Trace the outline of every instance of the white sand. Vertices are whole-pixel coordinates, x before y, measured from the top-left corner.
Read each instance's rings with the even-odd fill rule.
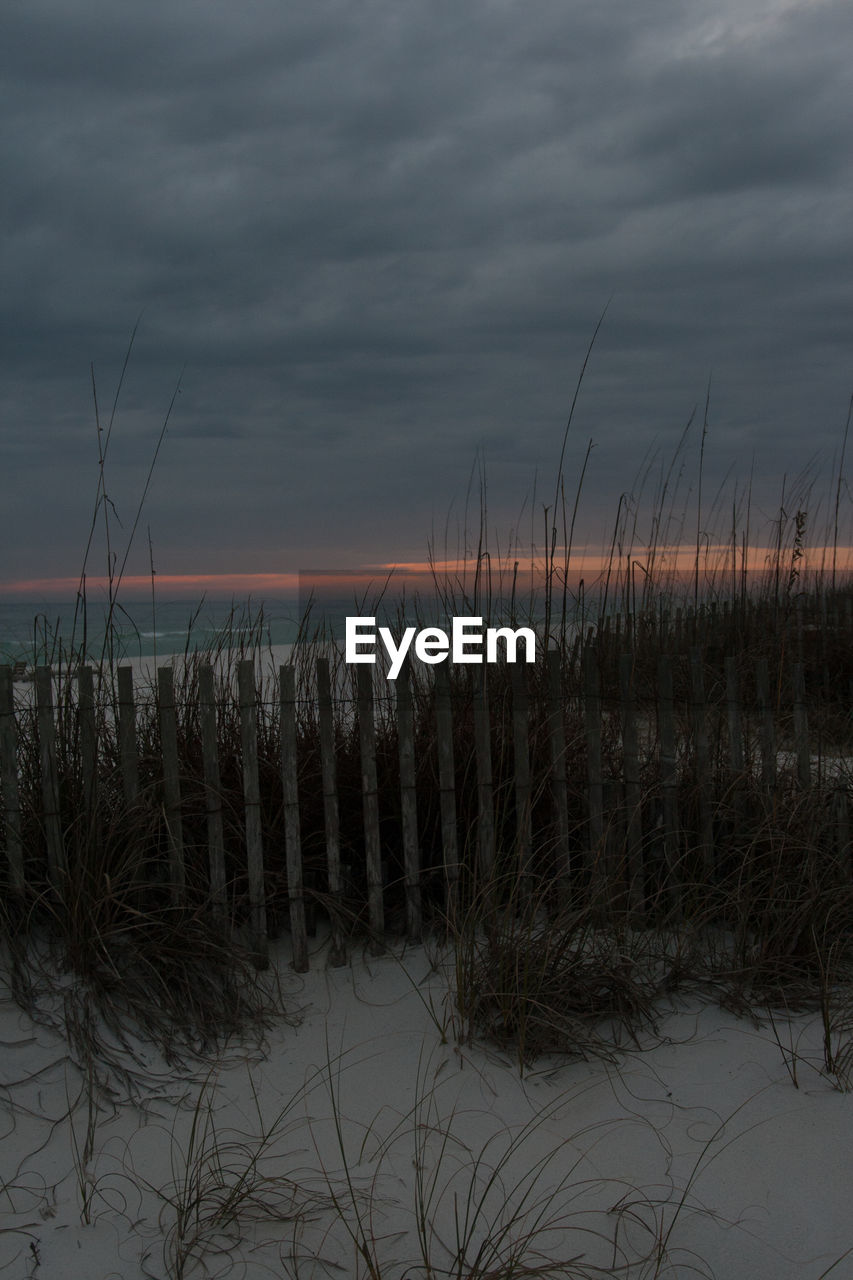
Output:
[[[446,980],[421,947],[331,971],[320,947],[305,978],[294,976],[282,951],[277,960],[291,1005],[304,1010],[301,1024],[276,1026],[264,1055],[232,1044],[204,1085],[205,1067],[176,1072],[146,1050],[152,1073],[143,1096],[132,1103],[113,1080],[114,1101],[102,1097],[89,1125],[85,1081],[59,1032],[30,1022],[3,988],[0,994],[0,1093],[3,1141],[0,1150],[0,1273],[47,1280],[136,1280],[173,1277],[368,1276],[368,1264],[356,1247],[362,1230],[381,1277],[403,1280],[426,1276],[417,1234],[418,1172],[423,1170],[427,1243],[435,1274],[498,1280],[500,1259],[547,1204],[524,1260],[577,1259],[568,1276],[637,1261],[623,1276],[716,1276],[723,1280],[853,1279],[853,1098],[822,1073],[821,1026],[813,1016],[779,1026],[783,1047],[797,1054],[797,1089],[772,1030],[694,1002],[666,1014],[643,1052],[625,1051],[616,1064],[544,1060],[522,1078],[516,1062],[488,1046],[457,1044]],[[483,1200],[464,1268],[455,1270],[457,1218]],[[524,1193],[538,1169],[525,1220],[501,1237]],[[223,1185],[257,1191],[225,1216]],[[503,1254],[485,1252],[474,1270],[475,1251],[484,1238],[503,1243]],[[286,1106],[286,1115],[266,1146],[259,1141]],[[295,1222],[292,1209],[314,1207],[313,1221]],[[341,1122],[345,1159],[333,1120],[333,1094]],[[145,658],[133,664],[144,680],[154,664]],[[200,1096],[205,1104],[193,1138],[194,1107]],[[265,655],[273,671],[289,652]],[[356,1241],[329,1201],[335,1196]],[[178,1188],[189,1210],[181,1226]],[[666,1256],[648,1258],[665,1237]]]
[[[361,1276],[370,1274],[338,1215],[320,1204],[315,1221],[299,1228],[286,1219],[294,1185],[299,1203],[333,1191],[359,1234],[332,1116],[334,1093],[361,1219],[385,1278],[424,1277],[415,1221],[417,1166],[434,1185],[427,1229],[435,1273],[498,1279],[497,1259],[484,1256],[480,1270],[447,1271],[455,1249],[454,1206],[463,1214],[475,1160],[480,1160],[477,1197],[515,1134],[516,1147],[485,1200],[478,1241],[510,1217],[514,1187],[546,1155],[532,1199],[545,1196],[563,1225],[534,1239],[528,1261],[572,1257],[611,1266],[615,1235],[619,1257],[648,1255],[656,1234],[667,1234],[668,1261],[621,1272],[642,1277],[715,1275],[723,1280],[818,1280],[853,1243],[853,1095],[841,1093],[821,1071],[821,1031],[815,1019],[801,1017],[783,1031],[800,1056],[796,1089],[771,1030],[694,1003],[665,1015],[645,1052],[625,1052],[616,1063],[543,1061],[523,1079],[512,1059],[485,1046],[456,1044],[444,980],[421,947],[331,971],[319,947],[308,976],[297,978],[280,952],[278,961],[291,1002],[305,1008],[301,1026],[276,1026],[265,1058],[233,1045],[205,1087],[210,1103],[189,1168],[204,1154],[197,1206],[184,1223],[185,1276]],[[4,1275],[52,1280],[123,1280],[180,1275],[175,1184],[186,1183],[194,1104],[202,1087],[189,1074],[163,1069],[141,1107],[119,1097],[97,1111],[92,1157],[82,1166],[88,1119],[82,1080],[59,1033],[32,1024],[7,995],[0,1005],[3,1122],[0,1268]],[[251,1168],[258,1137],[290,1101],[291,1109],[256,1170],[267,1179],[259,1198],[280,1210],[270,1222],[250,1202],[230,1221],[213,1223],[217,1186],[214,1146],[229,1178]],[[853,1252],[828,1273],[836,1280],[853,1277]],[[435,1022],[447,1022],[446,1045]],[[91,1223],[80,1221],[87,1198]],[[152,1073],[163,1068],[149,1051]]]

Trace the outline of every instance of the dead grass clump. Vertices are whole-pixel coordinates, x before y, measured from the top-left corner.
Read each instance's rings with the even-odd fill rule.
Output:
[[[19,1004],[37,1020],[56,1027],[66,1036],[74,1059],[82,1064],[94,1059],[104,1066],[106,1074],[119,1077],[132,1089],[146,1074],[152,1045],[172,1067],[219,1053],[233,1036],[260,1044],[273,1019],[289,1016],[275,972],[258,973],[251,953],[228,935],[204,912],[166,905],[147,908],[144,915],[127,904],[98,904],[84,898],[82,914],[63,913],[64,929],[52,933],[40,928],[24,932],[5,932],[9,986]]]
[[[657,997],[672,986],[674,965],[660,934],[599,921],[589,907],[565,906],[547,910],[552,902],[552,885],[545,885],[521,902],[517,892],[506,907],[494,908],[500,889],[492,885],[484,903],[476,901],[452,935],[455,963],[453,992],[462,1036],[481,1035],[516,1052],[522,1068],[540,1054],[553,1052],[582,1057],[597,1056],[612,1057],[628,1038],[636,1042],[639,1031],[653,1027]]]
[[[835,980],[853,980],[853,883],[810,796],[765,810],[748,843],[714,894],[719,951],[710,957],[709,971],[730,986],[730,995],[750,1006],[816,1007],[821,1001],[826,974],[830,969]],[[693,921],[699,927],[701,915]]]

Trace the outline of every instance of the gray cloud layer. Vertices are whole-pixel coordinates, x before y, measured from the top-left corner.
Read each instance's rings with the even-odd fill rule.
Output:
[[[640,0],[634,5],[496,0],[395,0],[223,3],[38,0],[7,5],[2,22],[2,224],[0,529],[10,577],[76,572],[95,491],[97,459],[88,365],[93,361],[105,417],[136,315],[143,314],[110,448],[109,490],[129,525],[165,409],[182,366],[182,389],[145,510],[163,571],[265,570],[423,553],[431,525],[460,510],[478,449],[485,458],[492,521],[502,529],[553,495],[554,470],[576,375],[602,307],[613,296],[581,397],[568,456],[571,485],[590,436],[596,441],[581,516],[584,535],[598,540],[651,449],[667,461],[713,369],[708,484],[731,472],[744,488],[752,456],[768,504],[784,472],[799,472],[816,453],[829,470],[853,384],[849,347],[853,314],[853,149],[851,142],[853,15],[849,4],[745,0],[727,5]]]

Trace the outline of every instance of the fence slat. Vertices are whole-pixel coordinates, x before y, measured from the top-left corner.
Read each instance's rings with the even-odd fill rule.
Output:
[[[406,900],[407,935],[410,941],[419,941],[422,933],[419,850],[418,835],[414,730],[414,710],[411,683],[411,668],[408,656],[403,664],[396,681],[398,744],[401,796],[401,814]]]
[[[591,645],[587,645],[584,655],[583,677],[584,681],[584,725],[587,753],[588,831],[589,856],[592,879],[592,891],[594,899],[601,900],[606,891],[609,872],[605,855],[603,804],[601,711],[600,681],[597,650]]]
[[[473,678],[473,708],[478,801],[477,854],[479,874],[487,891],[491,889],[494,872],[495,848],[495,835],[490,724],[487,683],[484,666],[475,667]]]
[[[368,896],[368,911],[371,936],[370,952],[377,955],[383,950],[384,914],[375,733],[372,665],[363,664],[358,667],[357,681],[359,734],[361,763],[364,831]]]
[[[658,696],[659,765],[660,772],[663,849],[670,903],[677,911],[680,907],[682,890],[679,851],[679,824],[677,770],[677,760],[672,665],[670,655],[660,655],[657,666]]]
[[[621,780],[609,779],[603,783],[603,805],[606,818],[604,835],[605,845],[605,863],[608,868],[618,868],[624,856],[625,839],[624,808],[624,786]],[[611,892],[615,892],[616,878],[614,874]]]
[[[298,787],[297,726],[296,707],[296,671],[293,665],[284,665],[279,668],[280,686],[280,724],[283,797],[288,893],[292,941],[292,963],[296,972],[306,972],[309,967],[304,890]]]
[[[566,771],[566,750],[561,683],[561,655],[559,649],[554,648],[547,650],[547,713],[550,756],[551,791],[554,815],[556,861],[561,875],[568,877],[570,872],[569,847],[568,798]]]
[[[126,807],[131,808],[136,805],[139,795],[139,777],[137,751],[135,698],[134,694],[133,671],[130,666],[120,666],[117,673],[119,704],[118,729],[119,749],[123,794]]]
[[[250,937],[255,963],[259,968],[268,964],[268,947],[258,760],[257,729],[257,713],[254,665],[253,659],[244,659],[238,663],[238,689],[240,720],[242,767],[250,924]]]
[[[705,881],[710,882],[714,872],[714,840],[711,770],[702,651],[694,646],[690,654],[690,679],[691,715],[694,745],[699,828],[698,835],[702,874]]]
[[[532,892],[533,852],[532,829],[532,795],[530,765],[529,726],[529,700],[526,665],[516,662],[511,664],[514,788],[516,815],[516,856],[522,901],[528,901]]]
[[[849,806],[847,786],[843,783],[836,786],[834,799],[835,805],[836,849],[843,876],[848,879],[853,878],[853,863],[851,863],[851,839]]]
[[[25,890],[25,878],[17,762],[17,728],[14,709],[13,674],[11,666],[3,664],[0,668],[0,786],[2,792],[5,822],[5,843],[9,872],[9,885],[11,893],[17,897],[22,896]]]
[[[207,830],[209,887],[212,915],[224,923],[227,912],[227,897],[223,817],[218,745],[214,671],[211,663],[201,663],[198,670],[199,706]]]
[[[164,791],[164,812],[169,842],[169,882],[172,901],[177,905],[183,901],[185,888],[185,868],[182,823],[176,712],[174,697],[173,669],[169,666],[159,667],[157,672],[159,703],[158,711]]]
[[[330,964],[339,968],[347,962],[342,922],[343,889],[340,860],[340,830],[333,709],[328,659],[317,658],[318,711],[324,812],[324,825],[330,898],[331,933]]]
[[[737,841],[740,837],[744,815],[744,790],[743,786],[744,766],[744,744],[737,661],[735,657],[729,655],[725,660],[726,699],[729,753],[729,783],[731,792],[732,840]]]
[[[84,664],[78,670],[78,710],[80,733],[81,763],[84,808],[87,823],[94,822],[97,810],[98,776],[97,745],[95,714],[94,675],[92,667]]]
[[[793,668],[793,723],[798,782],[801,789],[808,789],[811,785],[811,763],[809,745],[808,717],[805,699],[804,665],[798,661]]]
[[[36,697],[39,743],[41,783],[48,875],[54,893],[60,895],[67,870],[67,862],[61,825],[56,746],[56,728],[54,718],[52,683],[52,672],[50,666],[38,666],[35,672]]]
[[[622,653],[618,661],[623,751],[623,772],[626,813],[626,833],[625,848],[629,914],[638,916],[643,913],[645,901],[643,852],[642,799],[634,677],[634,658],[632,653]]]
[[[756,693],[760,726],[760,740],[762,787],[768,795],[775,790],[777,777],[775,731],[772,702],[770,696],[768,663],[766,657],[757,658],[755,666]]]
[[[729,762],[730,772],[734,775],[742,775],[744,768],[744,749],[737,663],[736,657],[728,656],[725,660],[727,717],[729,746]]]
[[[458,894],[459,866],[452,713],[449,678],[446,663],[441,663],[435,667],[435,702],[442,844],[447,900],[446,905],[448,918],[452,928],[458,916]]]

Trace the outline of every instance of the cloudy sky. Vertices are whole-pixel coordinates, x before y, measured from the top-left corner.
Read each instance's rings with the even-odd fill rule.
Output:
[[[456,544],[473,473],[470,523],[477,524],[482,474],[495,544],[541,537],[576,379],[599,316],[608,307],[581,391],[565,455],[570,500],[589,440],[594,441],[578,515],[578,539],[597,545],[608,536],[623,491],[641,504],[668,466],[694,407],[699,417],[685,443],[679,503],[694,496],[705,394],[712,379],[705,454],[706,504],[741,502],[753,470],[754,521],[777,504],[782,478],[811,477],[810,519],[824,518],[853,384],[853,11],[848,0],[637,0],[633,4],[585,0],[230,0],[7,0],[0,23],[3,128],[0,132],[1,524],[5,582],[78,574],[97,492],[98,458],[91,366],[105,428],[132,330],[140,320],[106,456],[106,489],[123,528],[112,527],[121,558],[173,391],[181,383],[146,499],[129,570],[146,572],[148,527],[160,574],[282,573],[306,567],[424,559],[431,536]],[[101,543],[89,570],[103,566]]]

